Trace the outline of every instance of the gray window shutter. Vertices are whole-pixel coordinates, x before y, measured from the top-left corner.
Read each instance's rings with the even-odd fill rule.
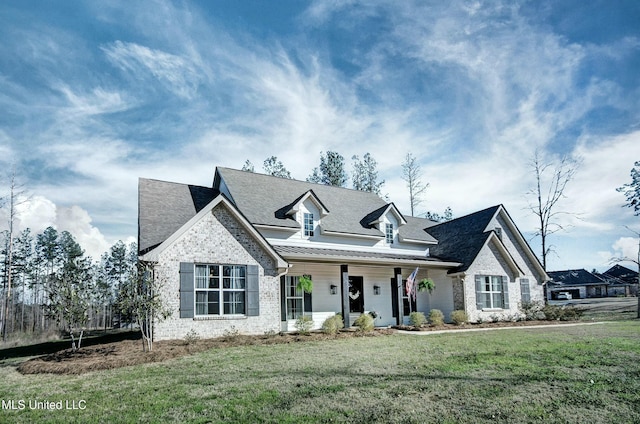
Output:
[[[483,279],[481,275],[476,275],[475,277],[476,295],[476,302],[477,310],[482,310],[484,306],[484,300],[482,295],[482,291]]]
[[[288,278],[284,275],[280,277],[280,282],[281,304],[281,321],[285,321],[287,320],[286,316],[287,312],[286,297],[286,278]]]
[[[180,286],[179,290],[180,294],[180,318],[194,318],[194,263],[189,263],[181,262],[179,271],[180,277]]]
[[[259,269],[257,265],[247,265],[247,281],[246,288],[247,316],[259,316]]]
[[[508,277],[504,276],[502,276],[503,297],[503,300],[504,304],[503,309],[509,309],[509,282]]]
[[[392,308],[392,317],[397,318],[398,314],[398,290],[397,285],[396,278],[391,278],[391,286]]]

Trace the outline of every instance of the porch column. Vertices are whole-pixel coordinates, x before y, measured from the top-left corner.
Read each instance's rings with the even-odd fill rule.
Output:
[[[349,282],[348,265],[340,265],[341,279],[341,290],[342,310],[342,314],[345,328],[350,327],[350,320],[349,315],[350,311],[349,294]]]
[[[404,312],[403,301],[403,295],[402,272],[402,268],[394,268],[395,282],[395,289],[397,294],[396,298],[397,300],[397,310],[398,312],[396,317],[397,325],[403,325]]]

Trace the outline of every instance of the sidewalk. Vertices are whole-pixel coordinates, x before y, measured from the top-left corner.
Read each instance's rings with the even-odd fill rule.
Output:
[[[531,329],[550,328],[554,328],[572,326],[583,326],[603,324],[607,322],[586,322],[582,323],[552,324],[543,325],[519,326],[511,326],[488,328],[475,328],[455,329],[424,331],[417,331],[397,330],[397,334],[406,334],[422,336],[426,335],[450,333],[467,332],[492,331],[497,330]]]

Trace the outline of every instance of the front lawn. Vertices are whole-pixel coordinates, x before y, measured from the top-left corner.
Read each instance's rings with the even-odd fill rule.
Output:
[[[22,375],[15,370],[16,360],[0,362],[0,397],[3,401],[0,422],[291,422],[397,422],[416,423],[441,422],[460,423],[492,422],[625,423],[640,422],[640,321],[634,320],[584,326],[427,335],[396,335],[277,345],[245,346],[216,349],[164,362],[71,376],[47,375]],[[30,409],[37,402],[46,402],[53,408]]]

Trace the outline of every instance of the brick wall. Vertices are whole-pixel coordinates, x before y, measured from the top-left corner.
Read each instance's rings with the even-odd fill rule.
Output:
[[[190,331],[194,331],[201,337],[205,338],[221,336],[230,331],[237,331],[241,334],[263,334],[269,331],[280,331],[280,317],[279,280],[277,273],[276,263],[270,254],[260,245],[226,206],[219,204],[212,212],[207,214],[160,254],[155,270],[157,278],[162,286],[163,298],[173,314],[166,320],[156,324],[154,331],[154,340],[181,339]],[[180,318],[179,307],[179,262],[225,264],[258,265],[260,278],[260,315],[254,317],[228,318],[221,317],[205,318]]]

